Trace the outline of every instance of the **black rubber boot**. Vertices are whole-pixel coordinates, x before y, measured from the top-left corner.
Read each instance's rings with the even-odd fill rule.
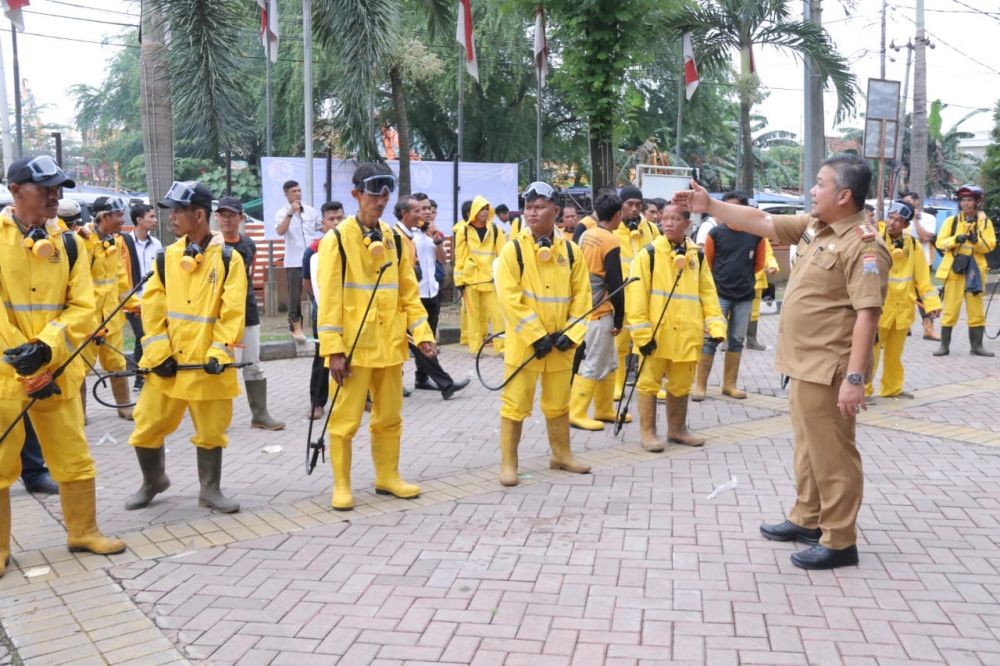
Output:
[[[970,354],[985,357],[991,357],[995,356],[994,352],[986,350],[983,346],[983,340],[985,327],[969,327],[970,350]]]
[[[950,350],[950,345],[953,328],[942,326],[941,331],[941,339],[939,348],[933,352],[933,356],[941,356],[948,355]]]
[[[156,495],[166,491],[170,486],[170,481],[165,472],[165,451],[162,446],[157,448],[134,447],[139,464],[143,479],[140,489],[126,500],[125,506],[126,510],[135,510],[148,506]]]
[[[229,499],[222,494],[220,487],[223,448],[205,449],[198,447],[197,452],[197,464],[201,489],[199,495],[199,505],[211,508],[223,513],[234,513],[239,511],[240,507],[239,502]]]

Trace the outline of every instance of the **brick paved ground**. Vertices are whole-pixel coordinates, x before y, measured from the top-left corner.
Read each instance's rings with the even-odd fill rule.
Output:
[[[932,358],[934,344],[913,336],[907,344],[907,386],[917,394],[913,401],[883,400],[863,417],[859,435],[867,479],[860,523],[861,567],[830,572],[801,572],[787,560],[796,547],[762,541],[756,529],[761,521],[779,518],[793,500],[790,427],[771,352],[747,352],[742,380],[753,395],[744,402],[714,397],[691,410],[691,424],[713,437],[704,451],[673,448],[663,456],[640,451],[634,424],[621,442],[607,433],[574,433],[574,447],[595,469],[590,476],[573,476],[547,470],[544,428],[537,414],[527,425],[521,451],[524,484],[504,491],[496,483],[498,398],[476,385],[446,404],[435,393],[417,392],[405,402],[404,475],[424,485],[424,496],[410,503],[370,493],[372,474],[364,429],[355,441],[354,485],[358,508],[352,513],[329,512],[330,473],[325,465],[309,478],[303,473],[307,358],[268,363],[273,414],[290,422],[281,434],[249,430],[245,399],[238,399],[223,485],[243,503],[243,513],[225,517],[197,508],[194,461],[187,425],[167,442],[172,489],[146,511],[125,512],[121,504],[139,482],[128,440],[129,425],[91,403],[88,433],[94,445],[108,434],[117,442],[96,445],[101,525],[125,537],[130,549],[112,558],[66,553],[58,499],[37,500],[13,488],[14,560],[0,587],[0,663],[329,663],[622,664],[655,663],[785,664],[1000,663],[1000,439],[993,414],[1000,395],[999,360],[968,357],[965,328],[959,327],[951,357]],[[442,362],[457,376],[469,376],[473,368],[464,350],[448,348]],[[712,490],[735,475],[738,487],[709,500]],[[762,338],[774,341],[776,317],[762,319]]]

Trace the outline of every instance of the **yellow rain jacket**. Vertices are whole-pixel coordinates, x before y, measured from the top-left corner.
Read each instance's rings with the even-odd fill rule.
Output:
[[[571,322],[586,313],[591,307],[591,290],[587,265],[579,247],[558,235],[554,237],[551,260],[544,262],[537,259],[537,247],[530,229],[526,229],[503,248],[497,268],[497,290],[501,308],[505,321],[506,341],[504,351],[506,365],[518,366],[535,353],[532,344],[543,336],[560,331]],[[527,369],[538,372],[572,370],[574,349],[563,352],[553,349],[549,354],[528,364]],[[584,319],[565,332],[577,345],[584,339],[588,322]],[[523,267],[517,262],[517,247],[520,247]]]
[[[929,267],[922,248],[917,240],[904,231],[901,235],[903,242],[903,257],[896,257],[897,250],[885,229],[885,222],[879,222],[879,232],[892,256],[892,265],[889,273],[887,293],[878,324],[878,328],[909,329],[915,320],[915,307],[918,294],[922,300],[925,311],[941,310],[942,303],[931,281]]]
[[[398,247],[392,228],[384,222],[379,222],[385,250],[384,260],[375,261],[364,242],[361,222],[352,216],[340,223],[334,232],[326,234],[319,244],[319,264],[320,298],[318,304],[318,328],[321,356],[326,357],[335,354],[348,354],[356,338],[358,342],[350,365],[377,368],[402,364],[408,359],[407,331],[411,334],[415,344],[434,341],[434,336],[427,322],[427,315],[420,300],[419,289],[413,266],[406,252]],[[366,319],[361,320],[376,281],[378,268],[385,263],[389,263],[381,281],[374,301]],[[341,256],[349,258],[345,266]]]
[[[615,229],[614,233],[621,243],[621,259],[623,276],[628,275],[633,258],[649,244],[659,237],[660,233],[654,224],[645,218],[641,217],[638,227],[634,233],[623,222]]]
[[[232,251],[227,275],[222,257],[223,237],[219,232],[213,232],[202,262],[194,272],[189,273],[181,267],[181,259],[187,244],[186,236],[166,247],[164,263],[166,288],[157,266],[146,285],[142,299],[142,320],[145,336],[142,341],[143,353],[139,367],[154,368],[171,356],[180,364],[204,364],[213,357],[223,364],[235,362],[234,347],[243,337],[247,285],[246,271],[239,252]],[[237,371],[227,370],[218,376],[195,370],[178,371],[175,377],[164,379],[152,373],[146,379],[168,397],[183,400],[214,400],[232,398],[239,394]]]
[[[4,350],[35,340],[42,341],[50,347],[52,355],[50,363],[39,372],[58,369],[93,331],[95,306],[88,254],[82,239],[74,238],[78,256],[71,270],[62,235],[64,228],[56,218],[47,221],[45,227],[56,250],[49,259],[35,257],[23,244],[24,233],[12,217],[13,209],[7,206],[0,214],[0,340]],[[47,400],[64,400],[76,397],[86,372],[83,360],[77,357],[56,381],[62,395],[53,395]],[[10,365],[0,362],[0,399],[24,400],[25,394],[22,384],[16,380],[16,373]]]
[[[502,229],[495,223],[493,210],[485,198],[477,195],[473,201],[470,213],[469,220],[473,220],[483,208],[488,209],[488,220],[486,224],[486,232],[482,240],[468,220],[455,229],[455,282],[457,286],[472,285],[468,287],[477,291],[491,291],[495,288],[490,282],[493,277],[493,263],[506,241],[506,237]]]
[[[937,248],[945,252],[940,263],[935,275],[939,279],[946,279],[950,276],[955,254],[972,255],[979,269],[985,287],[987,268],[987,262],[985,255],[992,251],[996,246],[996,238],[994,225],[983,212],[979,212],[976,222],[967,221],[962,213],[947,218],[940,229],[936,243]],[[955,237],[959,235],[967,235],[975,227],[978,237],[975,245],[968,241],[961,244],[956,244]]]
[[[693,362],[699,359],[704,335],[717,339],[726,337],[727,325],[722,315],[714,282],[708,262],[700,259],[697,246],[687,242],[685,251],[686,264],[663,320],[656,334],[656,349],[652,356],[678,362]],[[626,287],[626,321],[637,349],[651,340],[654,329],[676,279],[677,270],[674,266],[674,253],[669,240],[661,235],[652,244],[655,255],[655,274],[651,277],[649,252],[643,249],[632,262],[631,277],[640,279]]]
[[[94,287],[96,308],[95,326],[102,321],[119,305],[121,299],[131,288],[128,270],[123,259],[127,254],[122,238],[117,233],[114,237],[114,244],[105,248],[99,233],[95,228],[94,223],[90,223],[85,226],[89,233],[86,239],[80,238],[80,243],[85,241],[90,259],[90,269]],[[125,305],[109,322],[105,327],[110,334],[124,329],[126,321],[123,310],[133,310],[139,307],[139,300],[134,294]]]
[[[779,266],[775,257],[769,240],[764,238],[765,250],[765,269],[755,273],[755,289],[767,289],[768,285],[768,276],[767,269],[779,270]]]

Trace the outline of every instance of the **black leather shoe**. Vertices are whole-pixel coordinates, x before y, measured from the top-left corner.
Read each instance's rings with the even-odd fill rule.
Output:
[[[438,386],[431,380],[419,380],[415,382],[414,388],[418,390],[430,390],[435,391],[440,390]]]
[[[774,541],[796,541],[814,544],[818,542],[822,534],[821,529],[809,529],[801,527],[787,520],[779,524],[770,525],[766,524],[762,524],[760,528],[761,534],[767,539]]]
[[[466,378],[458,382],[454,382],[448,387],[441,391],[443,399],[448,400],[453,397],[454,394],[469,385],[470,379]]]
[[[30,483],[25,482],[25,486],[28,492],[35,494],[54,495],[59,494],[59,488],[48,473],[44,473],[33,479]]]
[[[412,391],[404,386],[403,391],[403,397],[409,397],[412,393]]]
[[[824,570],[847,566],[858,566],[859,558],[857,547],[853,546],[840,550],[834,550],[818,544],[791,555],[791,560],[794,565],[800,568],[810,570]]]

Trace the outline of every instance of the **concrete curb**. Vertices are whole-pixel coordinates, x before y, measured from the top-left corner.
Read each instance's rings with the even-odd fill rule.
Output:
[[[312,357],[314,353],[314,344],[308,341],[298,346],[290,337],[286,340],[261,342],[260,356],[262,361],[268,361],[288,359],[303,357]],[[458,328],[449,327],[438,329],[438,342],[442,345],[459,343],[460,333]]]

